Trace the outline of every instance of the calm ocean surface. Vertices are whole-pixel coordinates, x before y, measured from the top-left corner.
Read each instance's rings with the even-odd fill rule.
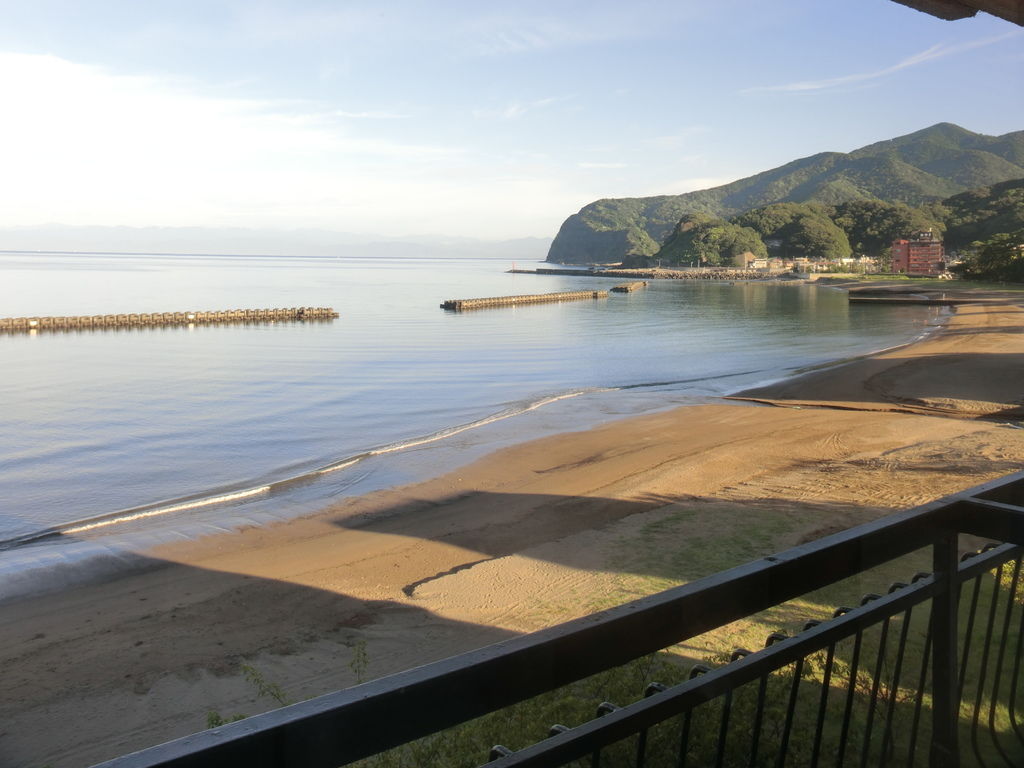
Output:
[[[331,258],[202,256],[0,254],[0,316],[89,314],[330,305],[342,315],[334,322],[0,335],[0,542],[0,575],[128,546],[286,517],[316,508],[336,497],[428,477],[510,442],[714,397],[815,364],[907,342],[937,321],[936,312],[916,307],[849,306],[844,293],[821,287],[657,281],[643,291],[597,300],[453,314],[438,308],[442,299],[606,287],[615,282],[575,276],[511,275],[507,260],[461,258]],[[54,527],[66,534],[16,546],[9,543]],[[231,502],[208,503],[223,496],[238,496]],[[142,506],[131,516],[110,514]]]

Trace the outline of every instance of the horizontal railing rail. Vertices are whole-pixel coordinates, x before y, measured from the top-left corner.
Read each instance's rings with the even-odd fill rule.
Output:
[[[842,610],[839,615],[827,622],[813,622],[795,637],[772,636],[773,642],[762,651],[742,654],[728,664],[701,674],[672,687],[663,687],[643,700],[616,709],[608,714],[487,764],[495,768],[560,766],[644,731],[649,728],[792,664],[805,660],[814,653],[834,646],[839,642],[925,602],[937,593],[934,575],[923,575],[911,585],[897,585],[887,596],[868,595],[860,607]],[[1015,558],[1019,558],[1024,549],[1016,545],[1005,544],[966,559],[958,570],[958,583],[962,585]],[[902,661],[902,653],[896,659]]]
[[[927,750],[934,765],[957,765],[962,667],[967,659],[958,655],[958,612],[960,585],[1019,555],[1016,545],[1024,545],[1024,473],[1019,473],[927,505],[871,522],[633,602],[545,630],[203,732],[104,763],[108,767],[245,765],[249,768],[287,766],[330,767],[348,764],[626,663],[922,549],[932,546],[934,573],[767,648],[587,722],[517,752],[501,751],[493,765],[560,766],[646,729],[785,666],[881,623],[883,648],[890,618],[926,601],[931,601],[924,661],[930,682],[931,740]],[[981,535],[1007,544],[959,564],[956,542],[959,532]],[[880,686],[876,672],[867,723],[872,723]],[[891,715],[886,712],[885,741],[891,737]],[[917,700],[924,698],[922,671]]]

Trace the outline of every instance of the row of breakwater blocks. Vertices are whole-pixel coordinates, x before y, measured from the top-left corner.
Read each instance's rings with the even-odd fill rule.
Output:
[[[441,309],[456,311],[521,305],[575,300],[608,298],[608,291],[598,290],[585,290],[583,291],[571,291],[541,294],[507,296],[466,299],[452,299],[444,301],[440,305]]]
[[[164,326],[178,326],[268,322],[288,320],[329,320],[339,317],[338,313],[329,307],[296,307],[271,309],[235,309],[227,310],[79,316],[48,316],[0,318],[0,333],[27,332],[42,330],[112,329]]]
[[[784,272],[765,272],[754,270],[713,268],[705,269],[698,268],[684,270],[656,268],[657,269],[619,269],[594,272],[592,276],[603,277],[627,277],[653,279],[721,281],[754,281],[777,280],[790,273]]]
[[[539,268],[533,269],[509,269],[508,273],[544,275],[559,275],[608,278],[632,278],[690,280],[745,281],[759,281],[789,279],[795,276],[789,271],[769,271],[721,268],[722,267],[704,268],[586,268],[579,269],[557,268]]]

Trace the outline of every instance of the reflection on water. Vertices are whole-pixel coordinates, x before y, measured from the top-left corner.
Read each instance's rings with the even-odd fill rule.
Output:
[[[934,315],[923,307],[850,307],[841,291],[778,285],[654,282],[645,290],[590,302],[546,304],[459,314],[439,310],[442,299],[591,288],[612,283],[585,277],[506,274],[510,264],[488,259],[418,259],[1,255],[0,315],[89,314],[332,305],[342,316],[331,323],[296,323],[0,335],[5,374],[0,379],[0,539],[161,500],[258,488],[341,463],[354,470],[352,459],[383,448],[416,445],[416,472],[437,473],[456,460],[458,445],[486,443],[487,429],[469,438],[461,428],[519,414],[551,400],[561,429],[611,417],[628,396],[640,411],[684,398],[718,394],[804,366],[900,343],[918,335]],[[652,383],[663,384],[656,392],[585,394]],[[545,429],[543,417],[521,417],[530,429]],[[382,472],[380,455],[360,472]],[[384,471],[377,482],[407,479]],[[321,493],[337,493],[341,480]]]

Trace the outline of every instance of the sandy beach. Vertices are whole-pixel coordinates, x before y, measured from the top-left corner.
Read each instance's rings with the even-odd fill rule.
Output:
[[[0,709],[0,766],[82,766],[203,729],[207,712],[254,714],[277,705],[246,679],[246,666],[296,701],[546,626],[662,589],[1019,470],[1024,462],[1024,293],[1006,302],[958,307],[941,331],[923,342],[814,372],[710,405],[680,408],[512,446],[430,481],[350,499],[301,520],[155,548],[122,576],[0,605],[0,663],[4,670]]]

